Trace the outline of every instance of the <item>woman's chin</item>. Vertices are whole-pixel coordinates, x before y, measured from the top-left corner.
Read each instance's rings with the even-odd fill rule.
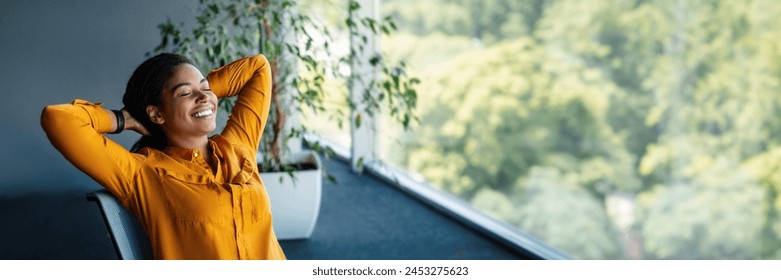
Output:
[[[216,123],[212,121],[211,123],[207,123],[199,125],[197,129],[197,131],[201,134],[209,135],[210,134],[216,129]]]
[[[206,134],[211,134],[216,128],[216,124],[212,124],[212,125],[206,128],[205,127]]]

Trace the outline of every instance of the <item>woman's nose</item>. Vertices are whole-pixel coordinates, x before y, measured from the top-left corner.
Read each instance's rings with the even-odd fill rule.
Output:
[[[207,99],[208,101],[208,96],[206,92],[202,90],[195,90],[194,92],[196,95],[196,100],[199,102],[205,102]]]

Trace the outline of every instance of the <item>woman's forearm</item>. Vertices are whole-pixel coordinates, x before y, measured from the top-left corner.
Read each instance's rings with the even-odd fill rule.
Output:
[[[47,135],[56,137],[63,134],[68,134],[73,127],[80,127],[88,126],[98,133],[107,133],[116,130],[116,121],[110,111],[102,108],[100,104],[96,104],[81,100],[76,100],[69,104],[50,105],[45,107],[41,116],[41,125]]]
[[[112,112],[101,107],[101,105],[81,100],[76,100],[69,104],[52,105],[45,107],[41,115],[41,125],[52,145],[72,164],[118,196],[122,196],[129,191],[129,179],[137,170],[140,160],[138,156],[132,155],[123,147],[107,138],[102,134],[116,131],[117,122]]]
[[[271,67],[267,59],[262,55],[258,55],[240,59],[213,71],[209,75],[209,82],[213,92],[219,97],[239,95],[224,130],[221,134],[234,143],[241,143],[250,147],[257,149],[269,112],[272,93],[272,78]]]

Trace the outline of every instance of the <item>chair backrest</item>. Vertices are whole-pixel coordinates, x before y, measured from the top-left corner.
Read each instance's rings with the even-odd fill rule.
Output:
[[[153,259],[152,250],[147,236],[138,220],[126,210],[115,196],[105,190],[101,190],[87,194],[89,200],[97,202],[105,221],[119,259],[128,260]]]

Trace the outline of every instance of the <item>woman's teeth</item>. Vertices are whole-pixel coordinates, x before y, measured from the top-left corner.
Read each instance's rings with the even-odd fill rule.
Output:
[[[197,117],[202,117],[207,116],[213,114],[213,110],[211,109],[207,109],[207,110],[195,113],[194,116]]]

